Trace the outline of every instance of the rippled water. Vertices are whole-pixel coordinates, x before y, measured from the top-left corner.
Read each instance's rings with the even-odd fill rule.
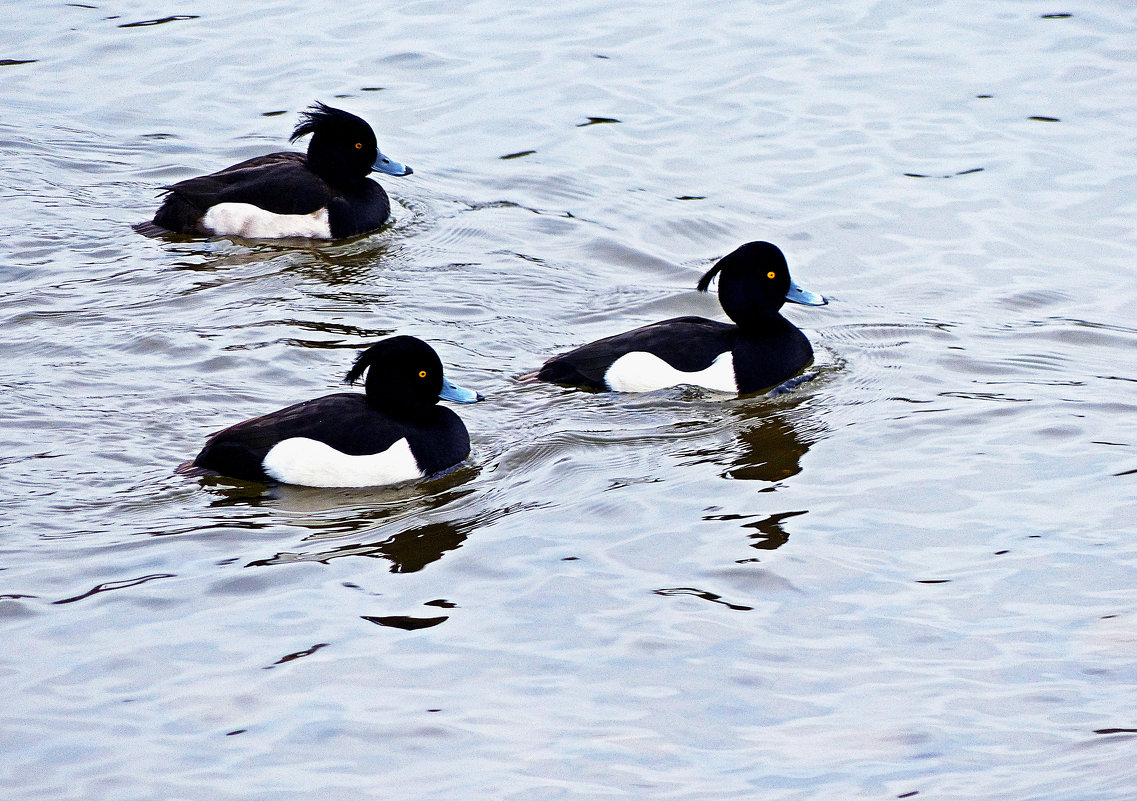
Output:
[[[0,182],[5,236],[0,240],[0,628],[0,780],[8,799],[538,799],[1131,798],[1137,710],[1137,325],[1137,203],[1137,15],[1127,3],[934,2],[566,3],[517,9],[497,0],[358,5],[343,9],[202,1],[191,7],[23,3],[0,36]],[[434,342],[454,378],[489,397],[460,410],[475,442],[471,465],[434,482],[377,491],[272,490],[173,475],[220,426],[334,390],[358,348],[396,330]],[[788,310],[817,348],[817,378],[782,396],[725,401],[688,388],[634,396],[585,393],[515,380],[558,350],[670,315],[722,313],[693,284],[715,259],[752,238],[781,244],[799,283],[830,298],[828,308]],[[129,225],[152,215],[158,186],[284,146],[298,111],[318,97],[375,123],[384,152],[415,167],[411,178],[386,180],[397,222],[372,237],[335,244],[143,239]]]

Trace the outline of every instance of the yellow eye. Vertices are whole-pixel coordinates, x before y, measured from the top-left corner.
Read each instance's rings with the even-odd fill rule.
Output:
[[[424,378],[427,377],[427,371],[423,370],[418,373],[420,378]]]
[[[362,143],[357,142],[354,146],[356,150],[361,150],[363,147]]]
[[[775,271],[769,271],[767,274],[767,278],[769,279],[773,279],[777,276],[776,275]]]

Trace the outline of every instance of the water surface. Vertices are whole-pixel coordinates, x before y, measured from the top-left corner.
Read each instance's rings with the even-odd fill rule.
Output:
[[[206,1],[191,7],[25,3],[0,42],[0,190],[6,230],[0,242],[0,625],[3,629],[0,781],[11,799],[491,798],[496,799],[1130,798],[1137,702],[1135,256],[1137,17],[1121,2],[1052,7],[1020,2],[684,4],[575,2],[519,10],[497,0],[404,3],[326,12],[280,3],[251,7]],[[172,472],[223,425],[333,390],[359,348],[395,331],[434,342],[453,378],[489,400],[460,410],[475,443],[471,464],[437,481],[381,490],[308,490],[189,480]],[[818,377],[784,396],[730,399],[688,388],[624,397],[516,381],[553,352],[671,315],[722,315],[693,285],[717,257],[754,238],[780,244],[799,283],[830,298],[829,307],[786,311],[816,344]],[[397,220],[380,234],[339,244],[140,238],[129,226],[152,215],[159,186],[284,146],[299,111],[318,98],[371,120],[384,152],[414,167],[414,177],[385,179]]]

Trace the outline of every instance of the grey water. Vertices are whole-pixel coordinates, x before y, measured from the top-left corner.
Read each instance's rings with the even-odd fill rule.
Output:
[[[6,799],[690,799],[1131,799],[1137,780],[1137,317],[1137,10],[1123,2],[1047,4],[1023,0],[780,2],[406,2],[317,7],[290,3],[28,3],[9,15],[0,36],[0,700],[0,782]],[[173,474],[215,429],[332,390],[359,348],[396,331],[432,342],[455,380],[488,398],[459,410],[474,439],[470,464],[435,481],[378,490],[271,489]],[[680,313],[722,318],[715,299],[693,291],[698,275],[739,244],[759,238],[781,245],[797,283],[830,298],[826,308],[786,310],[816,346],[815,378],[781,395],[730,399],[688,387],[636,396],[581,392],[517,380],[554,352]],[[141,238],[130,226],[152,215],[160,186],[284,147],[298,112],[317,98],[368,118],[385,153],[414,167],[414,176],[385,179],[396,221],[375,235],[340,243]]]

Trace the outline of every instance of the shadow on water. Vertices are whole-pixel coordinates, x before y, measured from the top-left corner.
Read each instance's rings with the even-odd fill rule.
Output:
[[[375,342],[396,333],[396,328],[387,326],[367,327],[356,326],[322,320],[307,320],[296,318],[281,320],[270,320],[261,325],[266,328],[290,328],[296,332],[318,334],[322,338],[300,337],[279,337],[271,342],[275,344],[281,343],[298,347],[325,350],[345,349],[355,351],[362,351]],[[247,349],[249,346],[232,346],[233,350]]]
[[[281,344],[301,348],[320,350],[337,350],[362,351],[379,340],[395,334],[398,329],[388,325],[369,327],[357,326],[323,320],[307,320],[300,317],[260,320],[252,323],[218,326],[220,331],[265,332],[263,338],[244,343],[236,343],[225,346],[223,351],[253,351]],[[310,334],[313,336],[274,336],[279,331],[287,331],[297,334]],[[343,391],[350,391],[351,385],[345,383]],[[346,373],[349,367],[345,366],[341,372]]]
[[[770,393],[761,397],[739,399],[728,404],[723,422],[724,428],[732,434],[728,444],[701,448],[684,454],[695,457],[694,463],[715,464],[724,480],[760,482],[757,493],[776,493],[788,480],[801,473],[803,458],[813,444],[824,437],[823,425],[811,411],[810,401],[818,388],[799,389],[796,384],[792,391]],[[737,521],[749,538],[751,547],[761,550],[775,550],[790,540],[784,524],[787,520],[807,514],[805,509],[757,513],[729,512],[714,506],[701,518],[706,521]],[[805,378],[811,381],[818,376],[814,373]]]
[[[237,506],[262,507],[293,516],[314,528],[325,529],[333,536],[372,527],[374,523],[392,516],[435,509],[473,492],[464,486],[478,475],[479,470],[472,465],[462,464],[444,473],[424,480],[388,486],[357,488],[321,488],[282,484],[271,485],[214,475],[199,477],[200,485],[213,497],[209,505],[214,508]]]
[[[789,533],[781,526],[785,520],[806,514],[808,510],[798,510],[773,514],[763,517],[755,515],[735,514],[721,514],[707,515],[702,518],[707,521],[718,520],[724,521],[735,520],[746,520],[750,521],[742,524],[742,529],[751,529],[755,532],[748,534],[751,547],[761,550],[774,550],[789,542]]]
[[[383,271],[402,264],[398,242],[381,233],[343,242],[323,244],[316,247],[310,246],[305,249],[303,257],[291,268],[305,278],[325,284],[330,288],[357,285],[377,271]]]
[[[729,479],[769,483],[758,492],[774,492],[781,484],[802,472],[802,460],[811,445],[820,438],[820,434],[811,428],[810,420],[798,412],[805,398],[794,398],[790,405],[771,410],[752,405],[740,406],[732,410],[738,421],[737,447],[722,477]],[[740,526],[748,531],[751,547],[762,550],[774,550],[785,544],[790,537],[783,525],[785,520],[807,514],[807,510],[793,510],[764,515],[739,515],[736,519],[745,520]]]
[[[477,468],[465,466],[432,480],[389,488],[347,489],[322,489],[281,485],[272,487],[213,478],[203,479],[203,487],[216,496],[211,505],[217,507],[248,506],[266,511],[260,521],[246,521],[246,528],[267,528],[282,525],[308,530],[301,542],[310,546],[284,551],[247,563],[248,568],[304,562],[326,563],[341,557],[369,557],[389,560],[393,574],[418,571],[460,547],[472,532],[518,510],[522,507],[484,509],[466,516],[450,517],[476,491],[467,484],[479,474]],[[422,520],[437,513],[439,519],[428,522]],[[329,541],[352,540],[333,545]]]
[[[257,567],[304,562],[327,562],[333,559],[350,556],[358,556],[388,559],[391,563],[391,573],[408,573],[420,571],[429,564],[439,560],[445,553],[459,548],[472,531],[492,519],[494,513],[455,521],[442,521],[415,526],[377,541],[348,544],[326,549],[280,552],[269,558],[252,561],[246,566]]]
[[[751,406],[742,406],[731,410],[738,422],[737,447],[723,476],[730,479],[767,482],[775,485],[800,473],[802,459],[817,437],[803,423],[800,416],[793,414],[793,407],[769,410]]]
[[[391,562],[391,573],[408,573],[420,571],[428,565],[441,559],[446,553],[458,549],[472,533],[510,514],[532,508],[529,504],[518,506],[488,509],[463,517],[415,524],[377,540],[350,543],[331,547],[316,547],[310,550],[282,551],[269,558],[251,561],[246,567],[257,567],[304,562],[326,563],[333,559],[345,557],[364,557],[385,559]],[[308,542],[325,540],[327,536],[321,533],[305,538]],[[413,513],[408,518],[416,522],[420,515]],[[393,521],[387,528],[395,528]]]
[[[261,267],[271,265],[280,271],[294,272],[302,277],[321,282],[331,287],[357,284],[373,272],[398,260],[399,244],[383,231],[354,239],[334,242],[299,238],[267,239],[247,239],[236,237],[203,238],[172,234],[158,238],[175,259],[171,264],[175,269],[207,272],[247,266]]]
[[[726,406],[727,415],[722,422],[734,433],[733,447],[712,446],[689,451],[683,454],[694,458],[692,463],[713,463],[723,468],[722,477],[729,479],[766,482],[774,486],[763,488],[762,492],[774,491],[777,484],[802,472],[801,461],[812,444],[821,438],[819,423],[803,412],[809,395],[801,391],[766,395],[758,398],[739,399]]]

